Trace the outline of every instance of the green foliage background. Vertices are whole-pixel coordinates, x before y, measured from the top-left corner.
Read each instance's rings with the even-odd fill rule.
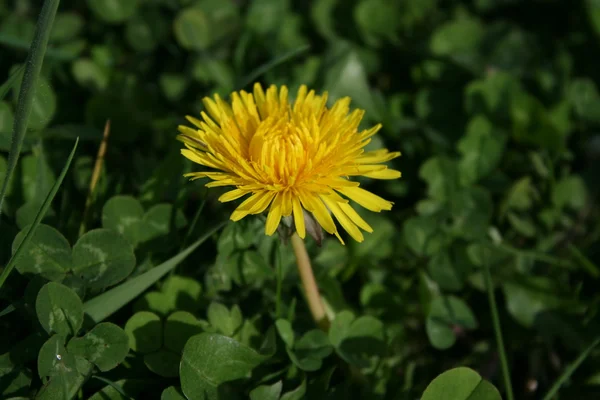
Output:
[[[54,21],[40,15],[42,1],[0,0],[0,83],[0,157],[0,183],[10,170],[11,135],[23,121],[21,81],[36,83],[26,133],[13,179],[7,184],[0,224],[0,398],[77,399],[403,399],[500,399],[563,399],[590,399],[600,397],[600,354],[594,350],[598,337],[599,222],[600,124],[600,3],[593,0],[322,0],[292,2],[288,0],[61,0]],[[360,244],[327,238],[321,249],[308,239],[314,270],[333,323],[328,334],[315,328],[304,300],[291,248],[264,234],[260,218],[224,224],[233,207],[216,202],[220,190],[205,191],[203,181],[187,182],[181,175],[196,168],[181,157],[175,131],[186,115],[199,113],[203,96],[250,88],[253,81],[288,85],[292,93],[301,84],[329,93],[331,100],[351,95],[354,106],[366,109],[365,125],[384,124],[373,145],[403,152],[392,165],[404,173],[400,181],[360,183],[395,204],[392,212],[363,214],[375,231]],[[111,120],[107,149],[91,206],[85,204],[105,121]],[[46,52],[39,79],[24,72],[31,43]],[[48,46],[32,39],[45,23],[52,27]]]

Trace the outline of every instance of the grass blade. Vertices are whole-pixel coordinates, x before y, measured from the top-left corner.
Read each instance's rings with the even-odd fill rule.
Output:
[[[130,400],[134,400],[130,397],[129,397],[122,387],[115,382],[112,381],[101,376],[96,375],[92,375],[92,378],[96,379],[110,386],[116,391],[125,399]]]
[[[16,310],[15,306],[11,304],[12,305],[7,306],[4,310],[0,311],[0,318],[11,313],[12,312]]]
[[[244,88],[248,85],[252,83],[258,78],[262,75],[267,72],[271,69],[289,60],[300,55],[310,49],[310,45],[304,45],[288,52],[268,62],[257,68],[243,78],[239,80],[236,86],[240,90]]]
[[[16,167],[27,128],[29,118],[33,105],[34,96],[49,38],[54,20],[60,0],[45,0],[37,24],[35,33],[26,62],[18,100],[13,128],[12,142],[8,162],[8,166],[0,194],[0,215],[1,213],[4,200],[9,183]]]
[[[23,76],[22,75],[25,65],[22,65],[18,67],[18,69],[12,74],[11,74],[6,82],[0,86],[0,101],[2,101],[7,94],[15,85],[18,81],[18,79]]]
[[[490,306],[490,309],[492,317],[493,327],[496,339],[498,351],[500,359],[502,372],[507,400],[514,400],[514,396],[512,387],[510,370],[507,359],[501,328],[500,320],[494,293],[494,288],[489,263],[487,262],[488,258],[484,256],[484,276],[486,289]]]
[[[147,272],[123,283],[91,299],[84,304],[84,311],[93,321],[97,323],[103,320],[134,299],[158,281],[181,262],[199,246],[212,235],[223,227],[228,221],[224,221],[213,228],[191,245],[170,259],[166,261]]]
[[[587,348],[583,350],[579,357],[572,363],[566,367],[564,371],[551,388],[543,399],[544,400],[552,400],[559,390],[562,385],[568,380],[575,371],[583,362],[587,358],[591,352],[600,342],[600,337],[592,342]]]
[[[77,139],[69,156],[65,165],[55,183],[46,197],[35,218],[34,221],[29,228],[25,237],[8,263],[0,275],[0,289],[15,266],[15,263],[19,256],[30,240],[41,221],[45,215],[57,192],[70,166],[78,145],[78,139]]]

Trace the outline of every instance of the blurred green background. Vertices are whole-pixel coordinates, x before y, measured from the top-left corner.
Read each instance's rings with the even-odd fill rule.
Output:
[[[484,271],[490,268],[515,399],[549,399],[545,394],[570,364],[599,336],[600,218],[598,199],[600,164],[600,2],[593,0],[61,0],[53,26],[19,162],[2,211],[0,230],[0,270],[10,259],[62,169],[77,137],[81,138],[73,162],[36,236],[0,293],[0,398],[26,396],[63,400],[63,389],[80,399],[179,398],[203,399],[204,380],[180,366],[180,360],[207,358],[203,343],[183,344],[196,332],[218,333],[249,347],[243,358],[253,368],[231,375],[219,360],[206,365],[223,398],[284,399],[417,399],[434,377],[454,367],[469,366],[506,396]],[[50,361],[41,344],[55,345],[36,302],[46,281],[60,282],[76,304],[86,302],[159,266],[228,217],[233,205],[218,204],[219,189],[205,191],[202,180],[189,183],[181,174],[199,169],[180,157],[175,127],[203,109],[201,98],[218,93],[226,98],[233,90],[250,89],[255,81],[288,86],[292,94],[302,84],[329,93],[330,101],[351,95],[354,107],[366,109],[365,128],[381,121],[383,129],[370,146],[403,152],[392,164],[404,174],[398,181],[360,181],[363,186],[396,204],[391,212],[363,215],[375,230],[361,245],[350,241],[346,247],[329,237],[321,249],[308,242],[321,290],[330,311],[342,323],[328,336],[315,331],[302,296],[289,245],[278,262],[277,238],[264,237],[260,220],[250,218],[211,235],[192,255],[132,302],[105,297],[111,328],[128,334],[129,344],[109,367],[86,354],[86,367],[70,376]],[[4,82],[0,104],[0,182],[4,181],[23,66],[33,38],[42,1],[0,0],[0,83]],[[600,352],[591,350],[576,371],[566,377],[556,399],[600,399]],[[85,205],[105,121],[112,121],[99,182],[90,208]],[[267,362],[253,349],[272,334],[278,349]],[[115,256],[97,270],[86,245]],[[81,336],[92,329],[95,321],[82,321]]]

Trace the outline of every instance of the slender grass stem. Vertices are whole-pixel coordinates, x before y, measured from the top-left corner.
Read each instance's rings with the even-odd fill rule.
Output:
[[[488,295],[493,324],[494,331],[497,343],[498,353],[499,353],[507,400],[514,400],[514,396],[512,387],[510,371],[505,350],[497,307],[497,306],[494,294],[494,288],[491,274],[489,266],[486,260],[484,263],[484,275],[486,287]]]
[[[25,136],[31,112],[33,108],[33,102],[38,80],[42,66],[54,20],[60,1],[61,0],[45,0],[36,27],[34,36],[26,62],[17,105],[15,115],[11,146],[6,173],[0,192],[0,215],[2,210],[8,187],[13,175],[18,161]]]
[[[591,352],[600,342],[600,338],[596,338],[586,349],[584,349],[578,358],[566,367],[564,371],[551,388],[543,399],[544,400],[552,400],[559,390],[562,385],[568,380],[575,371],[583,362],[587,358]]]

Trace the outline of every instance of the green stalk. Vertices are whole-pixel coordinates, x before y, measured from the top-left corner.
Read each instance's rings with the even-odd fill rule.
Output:
[[[562,385],[568,380],[575,371],[583,362],[587,358],[591,352],[600,342],[600,338],[597,338],[585,349],[575,361],[566,367],[562,375],[558,378],[554,384],[543,399],[544,400],[552,400],[559,390]]]
[[[1,213],[8,186],[16,167],[26,132],[29,118],[33,105],[33,101],[37,84],[45,55],[49,38],[54,20],[60,0],[46,0],[43,5],[36,27],[35,33],[27,59],[25,64],[25,68],[20,90],[18,102],[15,114],[11,147],[8,162],[8,166],[0,194],[0,215]]]
[[[76,151],[79,139],[77,139],[69,156],[65,165],[55,183],[46,197],[35,218],[33,223],[30,226],[23,240],[0,275],[0,288],[2,287],[9,275],[11,273],[15,266],[20,254],[30,241],[46,213],[65,177]]]
[[[492,314],[493,327],[497,343],[498,351],[500,358],[501,366],[506,394],[508,400],[514,400],[514,396],[512,388],[511,376],[503,340],[499,316],[496,303],[492,278],[489,266],[486,259],[484,263],[484,275],[486,288],[489,300],[491,314]]]

